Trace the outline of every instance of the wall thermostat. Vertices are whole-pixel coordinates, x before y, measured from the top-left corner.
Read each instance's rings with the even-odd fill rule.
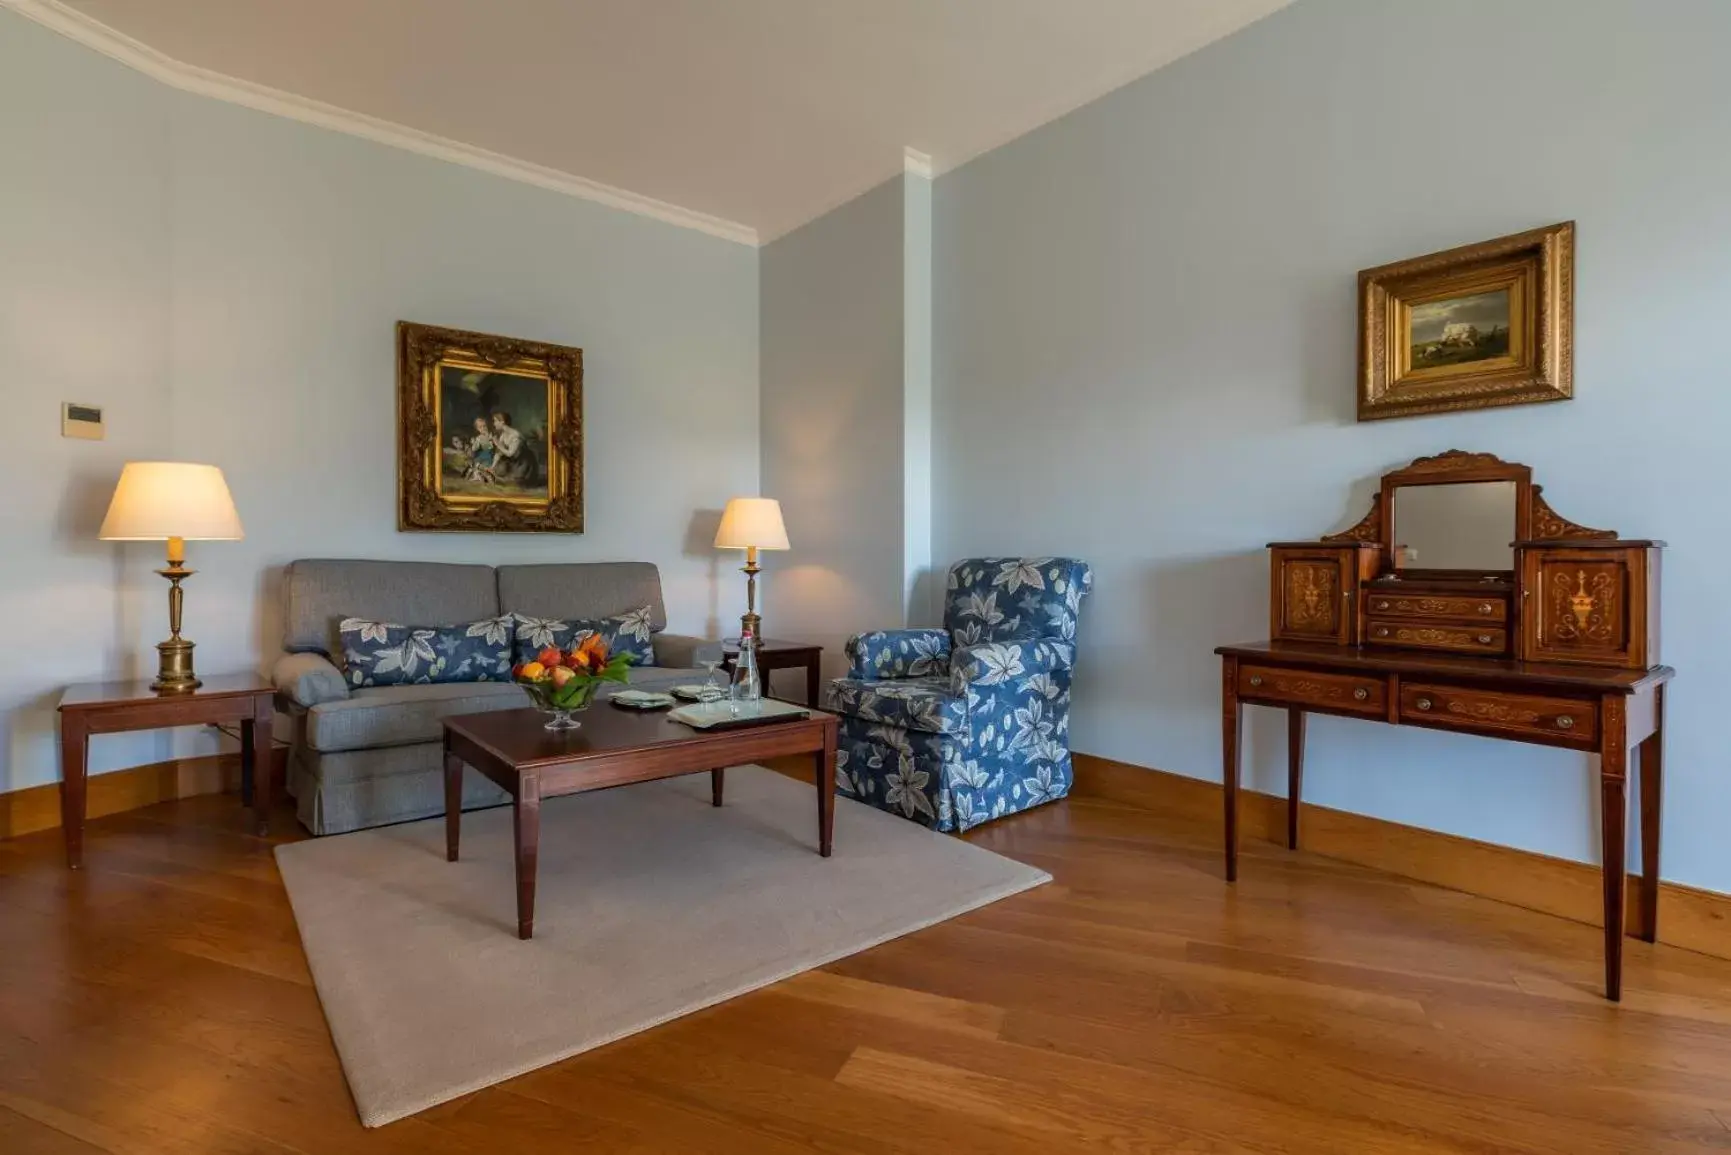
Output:
[[[102,407],[75,403],[63,403],[62,433],[64,437],[81,439],[102,440],[106,436]]]

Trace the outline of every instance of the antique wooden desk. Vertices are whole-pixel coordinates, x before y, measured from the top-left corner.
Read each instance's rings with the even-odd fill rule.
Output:
[[[1642,852],[1640,938],[1657,939],[1665,686],[1675,671],[1658,663],[1658,541],[1624,539],[1562,519],[1545,502],[1527,467],[1485,455],[1452,451],[1386,474],[1369,514],[1352,528],[1316,542],[1272,543],[1271,640],[1217,648],[1223,663],[1222,695],[1226,878],[1236,880],[1241,705],[1277,706],[1288,711],[1289,783],[1288,844],[1297,848],[1306,714],[1312,712],[1453,731],[1597,754],[1601,796],[1605,991],[1619,1000],[1625,911],[1627,792],[1630,751],[1638,751]],[[1415,554],[1433,563],[1421,571],[1405,565]]]

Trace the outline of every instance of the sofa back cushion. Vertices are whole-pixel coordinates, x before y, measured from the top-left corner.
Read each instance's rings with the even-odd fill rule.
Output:
[[[501,610],[494,570],[490,566],[416,562],[337,559],[304,559],[291,562],[284,571],[284,649],[291,652],[317,651],[338,659],[342,653],[339,625],[344,618],[355,617],[387,622],[439,625],[466,623],[499,616]]]
[[[498,566],[497,591],[499,609],[533,618],[563,621],[591,621],[627,614],[649,606],[651,631],[660,632],[667,626],[658,568],[651,562],[607,562],[603,563],[568,563]]]

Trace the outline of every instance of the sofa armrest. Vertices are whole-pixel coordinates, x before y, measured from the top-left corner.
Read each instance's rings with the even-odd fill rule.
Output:
[[[722,644],[720,640],[665,633],[659,633],[652,636],[655,665],[661,667],[689,669],[698,667],[704,660],[711,659],[719,662],[722,657]]]
[[[850,666],[848,677],[856,680],[872,681],[946,674],[950,668],[951,642],[948,632],[942,629],[916,628],[879,631],[854,635],[846,643],[845,650]]]
[[[951,662],[952,692],[964,693],[969,685],[991,686],[1038,674],[1069,670],[1074,666],[1075,648],[1072,643],[1042,638],[981,643],[956,649]]]
[[[277,660],[272,669],[272,681],[278,693],[301,708],[308,708],[326,702],[342,700],[349,697],[349,690],[342,673],[330,660],[320,653],[305,652],[287,654]]]

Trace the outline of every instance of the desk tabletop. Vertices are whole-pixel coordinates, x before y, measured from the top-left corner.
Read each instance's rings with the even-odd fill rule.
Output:
[[[1217,655],[1284,664],[1317,664],[1368,672],[1442,676],[1456,679],[1511,682],[1540,682],[1552,685],[1633,693],[1675,677],[1673,668],[1661,665],[1642,670],[1613,667],[1550,663],[1534,663],[1472,655],[1452,655],[1390,649],[1273,641],[1267,640],[1216,647]]]
[[[59,702],[59,709],[77,709],[145,701],[191,700],[246,696],[273,690],[272,683],[253,672],[203,677],[200,687],[184,691],[158,691],[151,689],[150,679],[106,681],[71,684],[64,690]]]

